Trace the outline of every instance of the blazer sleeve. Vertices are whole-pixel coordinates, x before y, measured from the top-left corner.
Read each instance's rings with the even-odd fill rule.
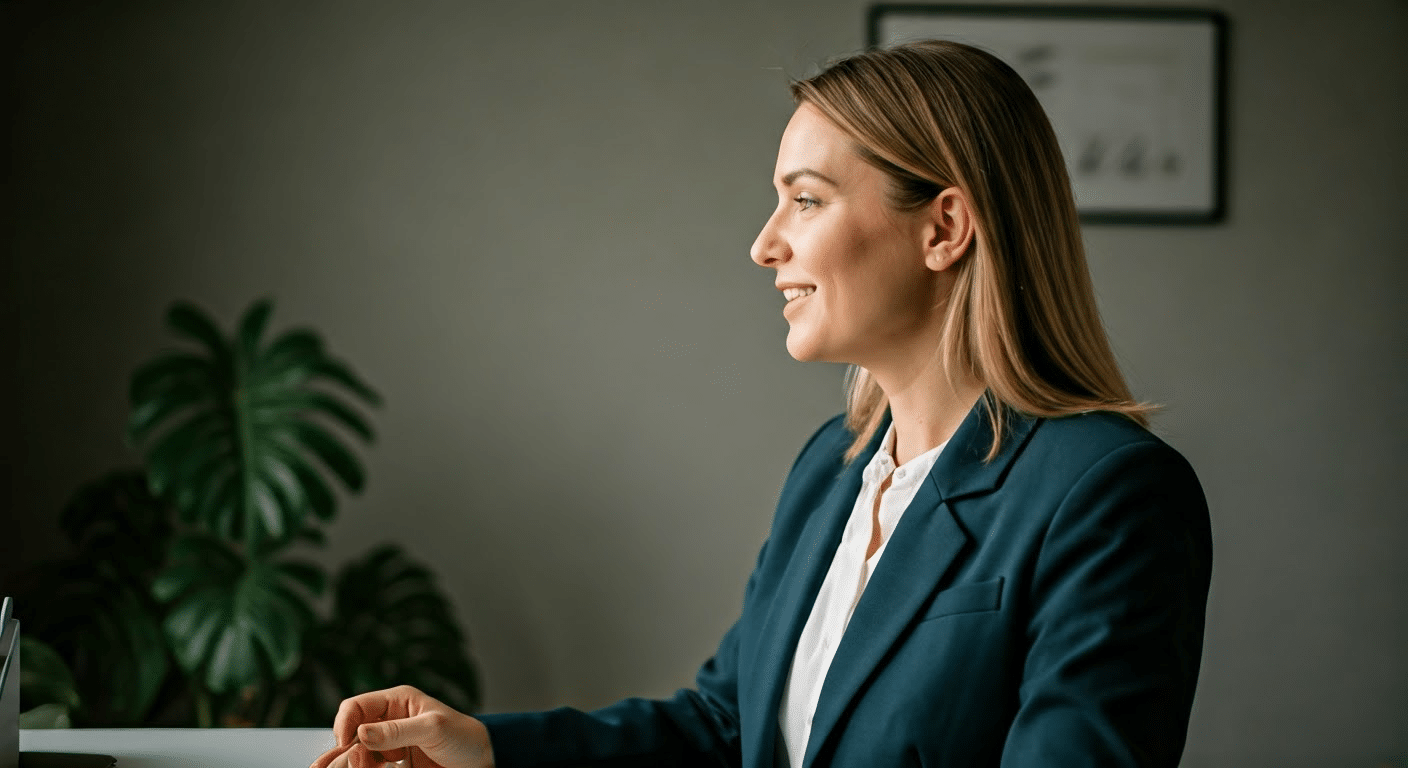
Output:
[[[725,633],[714,655],[702,665],[696,676],[695,689],[681,689],[670,699],[629,698],[589,713],[568,706],[544,712],[489,715],[478,716],[489,732],[497,768],[588,766],[619,768],[665,765],[691,767],[739,766],[741,762],[737,669],[739,620]],[[745,589],[745,604],[753,590],[758,571],[756,567]],[[765,542],[757,560],[761,563],[767,547]]]
[[[1182,751],[1198,673],[1211,568],[1211,532],[1206,500],[1191,468],[1179,453],[1157,440],[1121,446],[1095,463],[1074,484],[1053,515],[1036,560],[1030,586],[1030,621],[1026,629],[1027,649],[1018,696],[1018,709],[1001,755],[1003,767],[1177,766]]]

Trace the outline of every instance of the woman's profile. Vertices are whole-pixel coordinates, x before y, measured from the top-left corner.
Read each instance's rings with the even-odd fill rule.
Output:
[[[859,53],[792,87],[797,107],[782,137],[773,179],[779,198],[750,251],[784,296],[788,352],[797,360],[849,363],[846,411],[821,425],[800,451],[782,489],[770,531],[745,590],[740,616],[687,688],[666,699],[631,698],[589,713],[572,708],[470,717],[405,686],[345,700],[333,726],[337,744],[313,768],[404,760],[415,766],[849,766],[1177,766],[1182,752],[1198,674],[1211,565],[1210,516],[1198,480],[1184,458],[1146,429],[1148,406],[1133,399],[1114,359],[1096,307],[1071,188],[1054,134],[1034,95],[1011,68],[986,52],[956,43],[930,41]]]

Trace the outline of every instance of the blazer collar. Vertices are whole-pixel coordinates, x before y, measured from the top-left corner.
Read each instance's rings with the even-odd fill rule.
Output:
[[[988,394],[978,400],[940,455],[929,476],[942,501],[995,490],[1040,420],[1034,417],[1024,415],[998,404]],[[1002,411],[1003,439],[997,455],[990,461],[985,460],[992,443],[993,433],[988,412],[989,402]],[[888,407],[881,435],[891,420]]]

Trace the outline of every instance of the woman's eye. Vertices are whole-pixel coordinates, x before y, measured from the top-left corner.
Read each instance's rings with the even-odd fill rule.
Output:
[[[806,210],[820,205],[820,201],[810,197],[804,196],[799,196],[793,200],[798,203],[801,210]]]

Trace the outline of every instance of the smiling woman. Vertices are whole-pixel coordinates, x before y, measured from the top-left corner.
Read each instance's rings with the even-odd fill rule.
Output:
[[[1004,405],[1039,416],[1063,416],[1093,410],[1122,413],[1145,425],[1151,407],[1134,401],[1113,357],[1099,317],[1083,249],[1073,195],[1056,137],[1038,102],[1021,78],[994,57],[957,55],[958,46],[937,42],[893,49],[886,54],[903,63],[881,67],[861,56],[845,61],[812,79],[794,84],[794,96],[801,105],[793,119],[821,134],[812,138],[843,163],[868,169],[855,186],[882,184],[888,206],[911,222],[931,219],[934,227],[962,226],[972,237],[968,258],[929,262],[933,272],[952,272],[942,289],[941,318],[931,312],[920,347],[939,350],[942,367],[952,375],[973,374],[993,396],[986,401],[994,432],[993,453],[999,446]],[[855,457],[884,415],[885,393],[896,390],[875,379],[876,368],[862,363],[852,374],[848,427],[858,433],[847,458]],[[779,163],[789,148],[785,137]]]
[[[1181,754],[1198,673],[1211,564],[1210,524],[1201,486],[1186,460],[1144,428],[1147,406],[1134,401],[1115,363],[1095,306],[1069,185],[1050,124],[1019,75],[990,54],[954,43],[924,42],[855,55],[792,87],[798,106],[783,135],[773,178],[779,200],[750,249],[754,262],[774,271],[789,328],[787,350],[797,359],[851,364],[848,411],[823,424],[803,448],[782,490],[770,532],[746,589],[740,616],[689,688],[664,701],[633,698],[590,713],[573,709],[468,717],[407,686],[344,700],[333,727],[339,746],[318,759],[315,768],[408,759],[413,766],[648,765],[715,766],[1175,766]]]

